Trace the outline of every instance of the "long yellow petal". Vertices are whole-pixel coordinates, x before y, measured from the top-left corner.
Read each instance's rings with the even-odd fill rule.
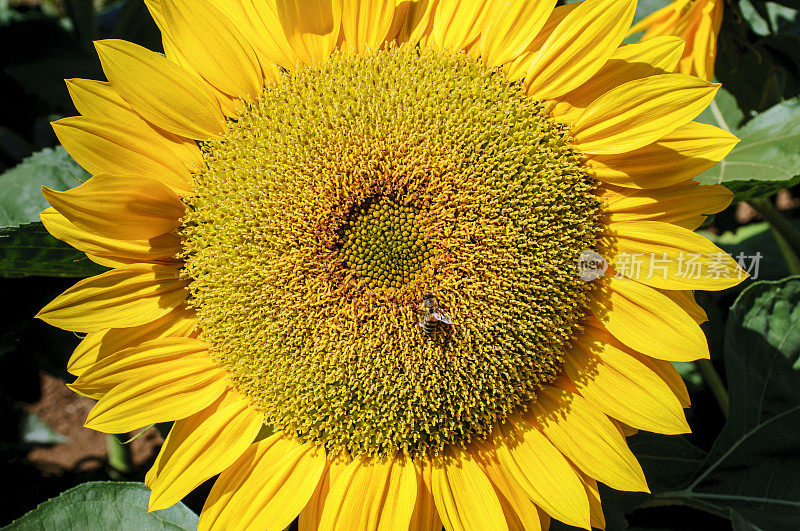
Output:
[[[417,478],[414,463],[401,452],[389,458],[382,459],[361,457],[349,464],[332,485],[324,506],[319,527],[320,531],[350,528],[367,530],[390,529],[408,529],[416,501],[417,489]]]
[[[681,56],[684,46],[683,39],[671,36],[662,36],[638,43],[619,47],[611,55],[608,60],[596,74],[580,86],[558,98],[558,102],[551,112],[560,122],[573,122],[590,103],[612,88],[624,83],[653,75],[671,73]]]
[[[399,27],[396,39],[398,43],[402,43],[407,42],[415,44],[433,32],[433,14],[438,0],[402,0],[396,9],[396,13],[404,11],[403,6],[407,7],[403,22],[396,20],[392,24],[397,24]]]
[[[701,185],[695,181],[686,182],[658,189],[637,189],[621,188],[610,185],[604,187],[600,195],[605,204],[605,210],[610,213],[609,223],[628,221],[656,221],[672,223],[691,230],[695,229],[710,215],[721,211],[731,203],[734,195],[722,185]]]
[[[423,457],[413,460],[417,475],[417,494],[416,501],[410,522],[409,529],[424,531],[440,531],[442,528],[442,523],[437,511],[432,490],[432,472],[433,466],[429,459]]]
[[[431,477],[431,486],[437,510],[445,528],[451,531],[470,531],[478,529],[489,531],[508,530],[502,508],[492,485],[470,454],[459,448],[448,447],[443,455],[434,459]]]
[[[181,49],[190,64],[211,86],[231,97],[249,100],[257,98],[263,89],[264,83],[261,66],[253,49],[239,29],[218,9],[207,0],[163,0],[162,4],[166,23],[170,29],[170,36],[177,47]]]
[[[689,122],[653,143],[624,154],[597,155],[589,156],[585,163],[595,178],[604,182],[622,187],[647,189],[660,188],[680,183],[691,179],[723,159],[739,141],[737,137],[717,127],[695,122]]]
[[[170,312],[186,299],[185,282],[178,278],[178,268],[148,264],[133,264],[82,280],[67,290],[43,308],[36,316],[51,325],[68,330],[83,332],[91,332],[104,329],[137,326],[153,321]]]
[[[441,50],[460,51],[478,39],[487,21],[489,10],[489,2],[468,0],[438,0],[433,15],[433,43],[436,48]]]
[[[209,407],[189,417],[176,421],[162,447],[147,484],[151,490],[148,510],[153,511],[167,508],[175,504],[204,481],[221,472],[234,463],[250,445],[263,425],[263,414],[250,407],[248,401],[235,391],[229,390]]]
[[[708,345],[704,334],[696,322],[671,299],[652,288],[628,279],[617,276],[605,279],[604,293],[594,297],[591,303],[591,311],[608,331],[624,344],[635,350],[659,359],[671,361],[690,361],[709,357]]]
[[[70,222],[53,208],[51,207],[40,213],[40,217],[46,229],[55,237],[86,253],[93,260],[112,267],[121,267],[129,264],[142,262],[167,265],[177,262],[173,257],[181,251],[180,238],[176,232],[166,234],[145,240],[122,240],[106,237],[80,229]]]
[[[129,348],[114,352],[85,370],[69,387],[79,394],[95,399],[100,399],[114,387],[127,381],[142,379],[168,361],[187,359],[200,359],[208,356],[208,344],[198,339],[179,337],[171,337],[152,340]]]
[[[580,338],[565,360],[565,371],[580,393],[600,410],[634,428],[660,433],[673,434],[690,432],[680,401],[664,381],[628,349],[607,334],[593,327],[587,327],[584,336]]]
[[[590,505],[590,521],[592,528],[597,528],[605,531],[606,525],[605,518],[603,513],[602,502],[599,492],[597,481],[590,477],[578,471],[579,477],[584,485]]]
[[[584,0],[575,10],[568,14],[541,48],[531,63],[525,79],[528,94],[534,98],[542,100],[555,98],[578,87],[589,79],[604,65],[611,55],[620,45],[633,19],[636,7],[636,0]]]
[[[337,481],[340,475],[346,470],[349,458],[340,457],[334,458],[329,457],[326,461],[324,470],[313,494],[309,501],[300,513],[298,519],[298,525],[299,531],[318,531],[322,512],[328,499],[328,495],[332,484]]]
[[[124,125],[137,130],[144,134],[148,133],[159,141],[162,149],[167,149],[175,154],[183,163],[185,168],[190,171],[203,166],[203,162],[200,150],[196,142],[187,138],[179,136],[161,129],[146,121],[137,113],[127,103],[108,82],[83,79],[70,79],[66,81],[69,93],[76,108],[81,115],[89,118],[98,119]]]
[[[661,74],[624,83],[607,92],[592,102],[576,120],[573,127],[574,142],[585,154],[612,154],[629,152],[650,144],[688,123],[711,103],[720,85],[709,83],[694,77],[682,74]]]
[[[185,193],[190,191],[190,174],[181,158],[170,150],[169,143],[164,137],[152,134],[143,128],[133,127],[103,119],[83,117],[68,117],[52,123],[53,130],[63,146],[75,160],[92,175],[113,174],[127,176],[147,176],[159,180],[178,192]]]
[[[655,359],[629,350],[630,354],[643,363],[661,378],[667,384],[674,395],[678,398],[680,403],[683,408],[687,408],[691,406],[691,399],[684,381],[680,374],[671,362]]]
[[[184,215],[186,207],[176,194],[165,185],[154,179],[144,177],[97,175],[75,188],[62,192],[43,187],[43,193],[48,202],[70,221],[79,228],[111,238],[126,239],[147,239],[172,231],[178,227],[180,218]]]
[[[197,324],[194,311],[183,306],[179,307],[157,320],[139,326],[124,328],[116,328],[88,333],[74,351],[67,364],[67,371],[78,377],[95,364],[115,353],[153,340],[168,337],[188,337],[195,331]]]
[[[126,433],[152,424],[185,418],[205,408],[215,401],[227,388],[226,371],[216,366],[209,355],[179,359],[171,359],[158,364],[153,364],[149,373],[115,386],[98,401],[89,414],[85,426],[91,429],[108,433]]]
[[[589,476],[596,479],[617,490],[649,492],[642,469],[621,435],[608,418],[584,398],[576,393],[555,387],[542,390],[537,398],[530,406],[529,413],[524,416],[528,421],[536,424],[544,434],[572,463]]]
[[[589,530],[589,504],[584,488],[572,467],[561,452],[535,427],[519,416],[512,416],[507,422],[500,426],[500,434],[494,437],[497,455],[503,473],[517,484],[534,503],[553,517],[567,524]]]
[[[473,441],[472,446],[469,450],[493,485],[500,501],[510,531],[542,530],[538,508],[519,485],[505,475],[498,459],[494,443],[489,439]]]
[[[484,62],[489,68],[507,63],[519,57],[528,47],[543,27],[555,7],[555,0],[494,0],[490,5],[490,12],[487,16],[487,27],[482,34],[480,46],[481,56]]]
[[[344,34],[345,48],[364,53],[377,49],[384,43],[390,31],[394,17],[396,0],[342,0],[343,7],[342,18],[342,30]]]
[[[189,138],[201,140],[216,139],[225,129],[225,119],[219,105],[199,79],[165,57],[129,42],[113,39],[95,42],[103,69],[113,88],[145,119],[170,132]]]
[[[604,234],[611,242],[615,255],[609,258],[609,262],[620,274],[649,286],[670,290],[698,289],[716,291],[737,285],[748,276],[738,265],[734,259],[706,238],[690,230],[672,224],[655,221],[625,221],[608,225]]]
[[[290,71],[297,67],[298,59],[287,38],[279,18],[276,2],[259,0],[224,0],[226,14],[232,10],[227,4],[234,4],[240,7],[244,14],[242,23],[248,23],[252,25],[253,31],[253,37],[252,44],[263,58],[262,61],[274,63]]]
[[[699,324],[703,324],[709,320],[705,310],[695,301],[694,292],[690,290],[667,290],[659,289],[658,291],[670,298],[670,299],[677,304]]]
[[[322,476],[325,466],[325,452],[309,443],[302,444],[279,432],[269,438],[251,445],[237,461],[223,472],[215,483],[205,503],[200,518],[199,531],[214,529],[285,529],[309,501]]]
[[[334,50],[338,42],[341,23],[342,9],[341,0],[277,0],[277,11],[280,23],[284,30],[287,40],[301,63],[308,64],[325,60]]]

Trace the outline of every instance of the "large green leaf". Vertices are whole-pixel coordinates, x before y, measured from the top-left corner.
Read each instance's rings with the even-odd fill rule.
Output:
[[[793,277],[775,282],[762,281],[754,284],[744,291],[733,305],[726,329],[725,362],[730,398],[730,415],[724,428],[712,447],[699,473],[687,487],[675,491],[657,494],[656,498],[677,499],[698,507],[729,515],[737,521],[737,528],[744,529],[754,526],[766,529],[796,529],[800,516],[800,374],[793,369],[800,355],[800,277]]]
[[[19,227],[0,229],[0,277],[48,276],[55,277],[85,277],[104,272],[104,268],[89,260],[85,254],[58,240],[49,234],[41,223],[33,223]]]
[[[738,129],[728,120],[735,119],[736,114],[730,108],[726,111],[723,103],[715,101],[708,112],[702,117],[708,122],[732,131],[742,140],[725,159],[696,178],[702,184],[722,183],[737,194],[737,200],[744,200],[771,195],[780,189],[792,186],[800,182],[796,176],[800,175],[800,100],[796,99],[783,102],[760,114]],[[721,101],[726,101],[727,95]]]
[[[4,528],[4,531],[39,529],[49,529],[63,531],[82,531],[96,529],[134,529],[138,531],[151,530],[193,530],[197,528],[198,517],[181,502],[167,509],[147,513],[149,490],[142,483],[122,482],[89,482],[78,486],[46,502]]]
[[[34,154],[15,167],[0,175],[0,227],[12,227],[38,221],[40,212],[49,206],[40,191],[42,186],[62,191],[74,187],[89,178],[89,174],[80,166],[60,147],[48,148]]]

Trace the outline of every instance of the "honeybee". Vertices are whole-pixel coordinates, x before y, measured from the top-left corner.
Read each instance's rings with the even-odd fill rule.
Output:
[[[418,306],[417,313],[422,316],[418,323],[425,333],[429,334],[433,333],[436,329],[443,325],[451,325],[452,321],[450,317],[447,313],[441,306],[437,298],[429,294],[423,297]]]

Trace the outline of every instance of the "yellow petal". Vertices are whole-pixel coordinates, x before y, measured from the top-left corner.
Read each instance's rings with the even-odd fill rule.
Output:
[[[279,19],[276,2],[272,1],[252,0],[217,0],[218,6],[241,27],[250,24],[252,28],[251,42],[262,59],[262,62],[274,63],[288,70],[296,69],[298,58],[290,45]],[[237,6],[241,14],[236,13]]]
[[[605,232],[615,255],[608,260],[618,273],[643,284],[658,288],[672,290],[699,289],[713,291],[722,290],[736,285],[749,276],[738,265],[734,259],[706,238],[692,231],[672,224],[655,221],[625,221],[610,224]]]
[[[734,135],[714,126],[693,122],[689,122],[661,138],[656,142],[623,154],[597,155],[589,156],[585,163],[595,178],[607,183],[630,188],[660,188],[680,183],[691,179],[714,165],[725,157],[739,141]]]
[[[672,223],[691,230],[695,229],[710,215],[721,211],[731,203],[734,195],[722,185],[701,185],[693,180],[663,188],[634,190],[609,185],[603,188],[601,198],[606,206],[605,210],[611,214],[609,219],[611,223],[626,221],[656,221]]]
[[[611,55],[608,60],[596,74],[580,86],[558,98],[558,102],[551,112],[560,122],[573,122],[590,103],[612,88],[624,83],[653,75],[671,73],[681,56],[684,46],[683,38],[670,36],[662,36],[638,43],[619,47]]]
[[[689,122],[711,103],[720,85],[706,82],[694,77],[682,74],[661,74],[624,83],[610,90],[592,102],[576,120],[573,127],[574,141],[581,151],[587,154],[612,154],[629,152],[650,144]]]
[[[488,531],[508,530],[501,505],[490,482],[470,454],[459,448],[448,447],[443,455],[433,460],[433,467],[431,475],[431,486],[437,510],[445,528],[451,531],[470,531],[479,529]]]
[[[644,364],[660,377],[669,387],[672,392],[679,400],[682,407],[687,408],[691,406],[691,399],[687,387],[680,374],[671,362],[656,359],[631,351],[627,352]]]
[[[407,5],[407,10],[402,24],[397,19],[392,23],[398,25],[399,27],[396,39],[398,43],[408,42],[415,44],[428,35],[433,31],[433,15],[436,5],[436,0],[402,0],[396,8],[396,12],[403,12],[403,7]]]
[[[156,53],[129,42],[113,39],[95,42],[104,71],[114,89],[145,119],[170,132],[189,138],[201,140],[216,139],[225,129],[225,120],[218,103],[198,79],[178,65]]]
[[[689,290],[667,290],[659,289],[658,291],[667,296],[677,304],[699,324],[703,324],[709,320],[703,308],[696,303],[693,291]]]
[[[83,332],[91,332],[109,328],[121,328],[141,325],[155,320],[170,312],[186,299],[185,282],[178,278],[179,272],[173,267],[145,264],[135,264],[106,272],[83,280],[64,292],[42,309],[36,316],[51,325],[68,330]]]
[[[564,456],[537,428],[515,415],[500,427],[500,434],[493,437],[501,469],[506,476],[517,484],[534,503],[553,517],[569,525],[589,529],[589,503],[584,489],[574,470]]]
[[[85,117],[107,121],[118,124],[124,124],[143,133],[148,132],[159,141],[163,149],[167,149],[174,153],[183,163],[185,168],[190,171],[197,167],[202,167],[204,163],[198,146],[195,141],[170,133],[147,122],[137,113],[130,106],[113,88],[110,83],[84,79],[70,79],[65,81],[69,92],[77,111]]]
[[[113,267],[120,267],[129,264],[143,262],[167,265],[177,262],[173,257],[181,251],[180,238],[177,233],[173,232],[145,240],[121,240],[102,236],[79,228],[70,222],[61,214],[51,207],[40,213],[40,217],[46,229],[55,237],[88,254],[92,260]]]
[[[168,141],[163,136],[155,135],[143,128],[133,127],[103,119],[80,117],[69,117],[52,123],[53,128],[62,145],[77,162],[93,175],[110,174],[129,176],[147,176],[158,180],[179,192],[190,192],[190,174],[181,158],[169,149]]]
[[[269,438],[251,445],[237,461],[220,475],[206,501],[200,517],[198,530],[219,529],[283,529],[289,525],[308,502],[319,482],[325,467],[325,452],[309,443],[302,444],[279,432]]]
[[[88,333],[74,351],[67,364],[67,370],[72,374],[80,377],[88,368],[115,353],[146,342],[165,337],[188,337],[194,332],[197,325],[194,311],[183,306],[179,306],[175,310],[156,320],[140,326],[125,328],[116,328]]]
[[[696,322],[671,299],[652,288],[623,277],[611,277],[605,279],[605,293],[595,297],[591,303],[591,311],[610,333],[630,348],[656,358],[671,361],[690,361],[709,357],[708,345],[704,334]]]
[[[606,416],[579,394],[554,387],[540,391],[539,396],[530,406],[529,412],[524,418],[534,422],[555,447],[560,451],[579,469],[586,474],[617,490],[649,492],[641,467],[616,428]]]
[[[193,415],[175,422],[162,447],[148,482],[151,492],[148,511],[166,509],[178,502],[201,483],[224,470],[238,459],[250,445],[263,425],[263,414],[250,407],[248,401],[235,391],[229,390],[210,406]]]
[[[308,64],[325,60],[333,51],[337,45],[340,31],[342,10],[341,0],[277,0],[277,13],[287,39],[295,54],[302,63]]]
[[[581,3],[573,3],[555,7],[550,14],[544,25],[527,47],[519,56],[510,63],[506,64],[504,68],[510,79],[514,81],[525,78],[526,74],[537,54],[544,44],[551,36],[560,23],[575,9],[579,7]]]
[[[158,364],[153,364],[149,373],[138,378],[117,385],[98,401],[89,414],[85,426],[91,429],[108,433],[125,433],[149,425],[188,417],[213,403],[227,389],[226,371],[216,366],[209,356],[188,357],[183,359],[171,359]]]
[[[97,175],[75,188],[62,192],[43,187],[43,193],[48,202],[77,227],[109,238],[124,239],[147,239],[172,231],[178,227],[186,207],[176,194],[165,185],[156,180],[145,177]]]
[[[167,362],[175,360],[208,358],[208,344],[197,339],[178,337],[154,339],[132,347],[114,352],[85,370],[69,387],[80,394],[95,399],[100,399],[114,387],[127,381],[141,380]]]
[[[344,34],[345,47],[363,53],[377,49],[382,45],[390,31],[395,11],[395,0],[342,0],[343,7],[342,18],[342,30]]]
[[[489,9],[489,2],[469,0],[439,0],[433,15],[433,43],[436,48],[442,50],[460,51],[478,39],[487,20]]]
[[[349,464],[332,485],[323,509],[319,529],[324,530],[334,530],[348,528],[371,530],[394,528],[399,529],[408,529],[416,501],[417,479],[413,462],[401,452],[389,458],[381,459],[361,457]]]
[[[590,521],[592,528],[598,528],[602,530],[606,529],[606,524],[602,507],[602,501],[599,492],[597,481],[586,475],[578,471],[578,475],[584,485],[590,505]]]
[[[494,444],[490,439],[475,440],[469,450],[494,487],[500,501],[510,531],[538,530],[542,528],[539,515],[539,510],[521,488],[504,474],[498,459]]]
[[[414,460],[417,478],[417,496],[409,527],[410,530],[427,531],[440,531],[442,528],[442,523],[437,511],[432,490],[432,470],[433,466],[429,459],[423,457]]]
[[[555,6],[555,0],[496,0],[490,3],[490,11],[487,15],[487,27],[481,35],[480,51],[483,61],[489,68],[510,62],[520,56],[528,47],[541,30]]]
[[[603,66],[614,51],[618,48],[631,24],[636,7],[636,0],[585,0],[561,22],[533,59],[528,70],[525,80],[528,92],[535,99],[550,99],[564,94],[578,87],[589,79]]]
[[[331,486],[346,469],[347,463],[345,458],[329,458],[326,461],[324,470],[313,494],[309,501],[300,513],[298,520],[298,525],[299,531],[318,531],[322,512],[327,501]]]
[[[217,90],[231,97],[252,100],[259,96],[264,86],[261,66],[255,53],[243,34],[221,11],[205,0],[163,0],[162,4],[165,20],[170,30],[170,37],[178,48],[184,53],[187,61],[199,75]]]
[[[585,332],[565,359],[565,371],[579,392],[596,407],[605,413],[635,428],[659,433],[674,434],[690,432],[680,401],[664,381],[628,349],[601,330],[588,326]]]

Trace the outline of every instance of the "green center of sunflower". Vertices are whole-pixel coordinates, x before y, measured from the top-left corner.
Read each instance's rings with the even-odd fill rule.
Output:
[[[551,120],[542,103],[531,100],[499,70],[488,70],[467,56],[394,46],[367,56],[335,55],[325,62],[288,73],[241,112],[221,140],[203,144],[206,167],[195,174],[195,193],[183,225],[185,274],[204,338],[235,386],[265,415],[267,423],[338,452],[384,454],[401,448],[415,455],[438,452],[447,444],[462,445],[491,433],[492,426],[536,398],[537,390],[553,380],[585,314],[590,285],[581,281],[576,268],[581,251],[594,245],[599,229],[599,202],[565,128]],[[432,320],[431,296],[452,324]]]

